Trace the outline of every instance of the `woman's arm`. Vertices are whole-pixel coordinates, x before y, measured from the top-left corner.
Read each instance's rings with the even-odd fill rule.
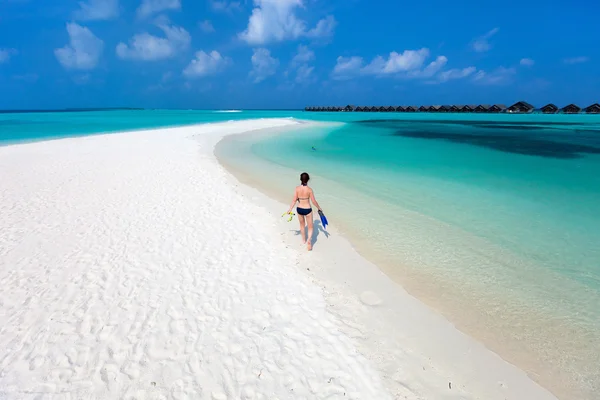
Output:
[[[298,196],[297,195],[296,191],[295,189],[293,199],[291,204],[287,212],[288,213],[290,213],[292,211],[293,207],[297,201]]]
[[[312,202],[314,203],[318,210],[321,210],[321,208],[317,201],[316,200],[314,195],[314,191],[311,190],[310,197]]]

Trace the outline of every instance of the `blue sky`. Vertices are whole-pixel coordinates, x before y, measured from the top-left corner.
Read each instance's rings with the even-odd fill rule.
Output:
[[[539,106],[553,101],[560,106],[573,102],[583,106],[600,101],[600,2],[591,1],[463,2],[430,0],[426,2],[355,0],[91,0],[0,0],[0,109],[83,107],[231,108],[297,108],[309,105],[510,103],[522,99]]]

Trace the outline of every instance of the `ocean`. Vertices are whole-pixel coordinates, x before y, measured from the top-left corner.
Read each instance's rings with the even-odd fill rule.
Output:
[[[310,172],[312,186],[332,226],[348,237],[359,252],[376,263],[389,276],[465,331],[505,358],[528,372],[531,377],[564,398],[588,399],[600,391],[600,116],[580,115],[537,115],[392,113],[307,113],[299,111],[248,111],[229,113],[209,111],[153,110],[124,110],[63,113],[0,114],[0,144],[125,130],[253,118],[288,117],[319,122],[281,131],[271,131],[227,137],[216,148],[217,157],[239,178],[288,203],[301,171]],[[327,242],[318,241],[315,251]]]

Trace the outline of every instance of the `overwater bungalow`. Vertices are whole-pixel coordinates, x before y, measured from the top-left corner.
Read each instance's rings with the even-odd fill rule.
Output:
[[[466,112],[469,113],[474,112],[474,111],[477,106],[478,105],[464,105],[461,110],[462,112]]]
[[[488,111],[492,113],[498,113],[503,112],[505,111],[507,107],[503,104],[493,104]]]
[[[385,112],[387,111],[387,107],[383,106],[379,106],[376,111],[381,112]]]
[[[406,110],[404,106],[397,106],[396,108],[396,112],[406,112]]]
[[[479,113],[485,113],[489,112],[491,105],[485,104],[480,104],[482,105],[478,105],[474,110],[474,112]]]
[[[407,106],[405,109],[406,112],[416,112],[418,109],[418,107],[416,106]]]
[[[388,106],[386,110],[388,112],[394,112],[396,111],[396,107],[392,106]]]
[[[429,110],[429,106],[427,106],[423,105],[418,108],[419,113],[420,112],[428,112]]]
[[[364,109],[360,106],[357,107],[353,110],[356,112],[362,112],[363,110]]]
[[[534,106],[528,103],[523,101],[519,101],[511,106],[506,110],[509,113],[530,113],[534,110]]]
[[[554,104],[551,103],[544,106],[540,109],[541,112],[545,114],[554,114],[558,112],[559,110],[559,108]]]
[[[370,109],[371,112],[377,112],[379,111],[379,107],[375,106],[371,106]]]
[[[343,111],[347,112],[351,112],[355,110],[355,107],[352,105],[348,105],[344,107]]]
[[[451,105],[448,111],[454,113],[461,112],[463,106],[461,105]]]
[[[430,106],[429,111],[430,112],[438,112],[440,111],[442,106],[440,105],[432,105],[434,106]]]
[[[576,114],[581,112],[581,108],[578,106],[574,104],[569,104],[561,109],[562,114],[563,113],[570,114]]]
[[[450,112],[450,110],[451,106],[449,105],[442,105],[440,108],[440,112]]]
[[[592,114],[600,114],[600,105],[599,103],[595,103],[585,108],[585,113]]]

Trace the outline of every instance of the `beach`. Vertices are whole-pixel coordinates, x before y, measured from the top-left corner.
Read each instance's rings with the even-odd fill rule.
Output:
[[[332,225],[327,235],[320,231],[314,252],[306,252],[295,233],[297,222],[288,223],[280,217],[286,206],[239,182],[220,165],[213,153],[216,143],[227,135],[266,129],[282,129],[299,124],[294,119],[259,119],[56,140],[0,147],[0,214],[0,286],[0,397],[13,399],[64,398],[317,399],[552,399],[556,398],[529,378],[525,372],[511,365],[413,297],[357,253]]]

